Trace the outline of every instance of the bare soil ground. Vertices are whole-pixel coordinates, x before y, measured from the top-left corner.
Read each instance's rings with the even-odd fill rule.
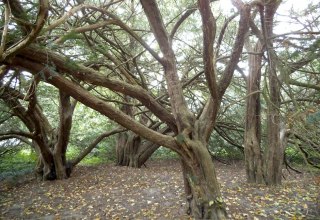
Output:
[[[31,177],[22,183],[13,184],[6,181],[0,182],[0,219],[99,219],[191,219],[185,213],[186,207],[181,170],[179,162],[170,160],[149,161],[146,167],[139,169],[106,165],[87,167],[76,167],[71,177],[67,180],[61,181],[43,182]],[[226,165],[215,162],[220,183],[230,219],[320,219],[319,200],[319,182],[320,178],[310,174],[297,174],[285,172],[285,179],[282,187],[267,187],[260,185],[247,184],[243,165],[240,161],[231,165]]]

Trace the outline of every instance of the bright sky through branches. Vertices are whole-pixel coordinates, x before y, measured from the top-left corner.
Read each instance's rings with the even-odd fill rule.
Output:
[[[312,3],[314,4],[318,3],[318,0],[283,0],[278,10],[277,11],[277,21],[279,21],[279,25],[274,27],[274,33],[277,34],[281,34],[299,30],[303,27],[302,26],[297,24],[292,23],[288,17],[290,15],[290,11],[300,12],[307,8],[308,5]],[[236,11],[230,0],[220,0],[219,2],[221,10],[222,10],[224,14],[230,14],[230,10]],[[243,1],[245,2],[249,2],[251,1],[245,0]]]

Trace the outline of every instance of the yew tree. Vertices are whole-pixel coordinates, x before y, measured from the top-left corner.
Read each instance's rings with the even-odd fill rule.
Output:
[[[39,103],[37,93],[36,91],[39,81],[36,77],[27,89],[23,88],[23,80],[24,76],[19,71],[16,71],[12,74],[8,73],[9,76],[11,75],[10,79],[3,78],[8,81],[4,84],[0,82],[2,90],[0,97],[5,105],[10,109],[9,112],[11,116],[19,119],[23,125],[20,129],[15,127],[3,130],[0,135],[2,140],[15,138],[22,140],[30,138],[31,142],[27,141],[26,143],[31,145],[38,154],[38,163],[35,171],[42,176],[44,180],[63,179],[69,177],[71,170],[71,165],[67,163],[66,156],[66,152],[68,144],[72,122],[72,115],[77,101],[71,101],[70,97],[61,91],[59,93],[59,98],[60,102],[58,116],[59,124],[56,130],[49,121],[43,111],[43,109]],[[5,119],[1,124],[5,124],[10,118]],[[16,78],[17,73],[21,74],[18,81]],[[13,86],[15,81],[19,86]],[[4,71],[8,72],[8,69]]]
[[[218,70],[220,50],[229,21],[218,31],[216,16],[211,12],[216,7],[208,0],[199,0],[188,5],[175,3],[177,7],[169,1],[144,0],[131,2],[130,6],[135,8],[134,13],[126,14],[127,1],[103,1],[98,4],[87,4],[79,2],[74,5],[67,1],[64,5],[53,2],[50,6],[48,0],[39,0],[36,5],[25,1],[24,0],[3,1],[4,15],[0,55],[1,66],[5,69],[17,69],[27,71],[33,74],[35,78],[59,88],[62,106],[68,106],[70,97],[99,112],[123,127],[154,144],[163,146],[177,152],[181,159],[186,195],[190,213],[197,219],[226,219],[226,212],[215,170],[208,148],[208,140],[214,128],[221,101],[231,81],[233,74],[241,55],[245,38],[249,28],[250,6],[238,0],[233,1],[239,12],[239,18],[235,36],[228,54],[223,54],[223,68]],[[187,104],[181,75],[186,68],[181,63],[191,57],[181,55],[176,42],[182,42],[196,53],[195,59],[200,64],[201,70],[192,68],[188,71],[190,78],[184,79],[191,83],[193,77],[202,77],[204,95],[202,108],[196,110]],[[114,100],[109,100],[101,94],[100,89],[106,89],[118,95],[120,100],[128,105],[142,106],[142,112],[147,111],[147,116],[161,124],[158,129],[141,122],[139,117],[133,117],[122,111],[120,105],[116,105]],[[195,34],[201,36],[202,40],[195,42],[187,42],[183,25],[193,13],[202,31]],[[153,84],[160,78],[166,83],[157,93]],[[60,142],[64,144],[68,137],[61,134]],[[61,120],[61,129],[68,125],[67,121]],[[138,16],[141,22],[132,22],[131,18]],[[130,97],[130,103],[125,103],[123,97]],[[172,7],[172,11],[165,10],[166,6]],[[61,152],[59,148],[52,156]],[[0,75],[6,75],[5,70]]]
[[[15,145],[20,142],[30,146],[36,153],[38,157],[35,173],[44,180],[65,179],[69,177],[74,167],[100,143],[105,138],[123,131],[125,129],[117,128],[103,132],[90,143],[82,148],[79,154],[71,160],[66,157],[67,149],[70,144],[71,131],[73,118],[77,102],[64,94],[51,87],[40,85],[44,83],[34,81],[29,79],[30,75],[17,71],[6,74],[0,83],[1,87],[1,92],[0,96],[1,104],[1,114],[2,116],[0,126],[1,130],[0,135],[0,140]],[[53,105],[49,100],[55,102],[57,98],[58,105],[56,109]]]
[[[276,12],[282,1],[275,1],[258,1],[255,7],[257,18],[252,17],[250,23],[251,31],[253,37],[247,39],[248,60],[249,72],[246,82],[247,91],[246,108],[246,117],[244,147],[247,178],[248,182],[255,183],[261,183],[269,185],[277,185],[281,184],[283,166],[285,162],[285,151],[288,141],[292,143],[297,141],[300,143],[301,139],[304,135],[300,136],[292,129],[299,121],[292,121],[295,114],[299,115],[300,103],[311,101],[307,99],[302,99],[298,100],[299,92],[292,85],[306,86],[308,83],[299,83],[291,77],[296,75],[299,79],[307,77],[303,69],[310,68],[309,64],[319,56],[319,52],[316,48],[319,43],[318,32],[308,31],[308,27],[312,29],[318,26],[317,21],[310,22],[310,27],[303,26],[301,31],[294,31],[276,35],[274,32],[276,25]],[[262,103],[261,94],[263,95],[263,100],[267,107],[266,116],[262,114],[261,107]],[[267,128],[265,133],[262,132],[262,125],[265,124]],[[313,87],[311,82],[309,89],[318,89]],[[262,137],[263,135],[267,137],[263,141]],[[297,56],[297,51],[302,54]],[[304,45],[302,48],[298,45]],[[303,104],[310,106],[308,103]]]
[[[160,145],[147,141],[143,139],[138,135],[131,131],[123,132],[118,134],[116,148],[116,164],[120,166],[127,166],[132,167],[139,168],[146,163],[146,162],[159,147]],[[157,123],[153,121],[150,117],[147,117],[148,114],[144,113],[139,115],[139,122],[150,128],[154,130],[159,129],[161,123]],[[136,109],[132,107],[134,106],[124,104],[121,109],[124,113],[133,118],[135,117],[135,112],[141,113]],[[166,125],[159,133],[164,133],[170,130]],[[129,104],[129,97],[124,98]]]

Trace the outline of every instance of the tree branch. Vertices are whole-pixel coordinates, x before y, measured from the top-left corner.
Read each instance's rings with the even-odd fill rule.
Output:
[[[73,160],[71,161],[72,167],[76,165],[96,147],[103,139],[115,134],[126,131],[126,129],[122,128],[116,128],[114,129],[106,132],[100,135],[86,148]]]
[[[31,31],[25,38],[18,42],[13,45],[7,49],[1,54],[0,55],[0,62],[3,61],[16,54],[22,49],[29,45],[38,35],[43,27],[48,16],[49,1],[47,0],[39,0],[39,9],[36,21],[34,26]]]
[[[133,119],[119,110],[97,98],[81,87],[70,81],[48,68],[43,65],[36,63],[17,57],[12,61],[13,65],[19,66],[35,74],[41,72],[45,80],[56,87],[62,90],[67,94],[71,96],[79,101],[85,105],[97,111],[126,128],[132,131],[150,141],[166,147],[176,151],[177,147],[174,139],[170,136],[160,134],[146,127]]]
[[[159,118],[166,123],[173,131],[177,130],[176,127],[175,121],[172,115],[153,98],[150,93],[138,85],[132,85],[123,81],[111,79],[90,68],[81,65],[76,64],[69,60],[63,58],[56,54],[36,48],[27,47],[21,54],[27,59],[32,59],[37,63],[42,62],[45,68],[47,68],[48,59],[53,62],[57,69],[63,73],[67,73],[76,78],[84,81],[98,86],[102,86],[121,93],[128,95],[137,99],[147,107],[152,112]]]
[[[204,70],[208,86],[211,96],[213,100],[218,100],[218,91],[216,78],[215,65],[215,60],[213,47],[215,38],[216,30],[216,21],[211,11],[210,2],[209,0],[198,0],[198,5],[202,20],[203,40],[203,54]]]
[[[231,81],[234,71],[236,68],[243,49],[244,44],[246,35],[249,29],[250,7],[249,5],[245,4],[244,4],[239,0],[233,0],[233,2],[236,6],[240,12],[240,18],[238,30],[235,41],[233,47],[231,57],[225,70],[224,71],[223,75],[218,84],[219,86],[219,97],[222,97],[224,94]]]

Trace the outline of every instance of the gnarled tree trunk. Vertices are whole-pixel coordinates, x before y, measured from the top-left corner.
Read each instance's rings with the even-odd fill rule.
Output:
[[[14,115],[18,117],[26,126],[31,134],[32,142],[33,146],[38,154],[38,161],[35,170],[44,180],[64,179],[70,176],[71,168],[66,161],[66,157],[65,155],[70,133],[73,113],[76,102],[72,104],[70,102],[70,97],[60,91],[60,125],[58,133],[53,129],[42,111],[42,109],[39,105],[36,94],[36,88],[39,81],[35,76],[28,92],[25,96],[18,91],[9,87],[5,87],[4,93],[0,96],[12,110]],[[19,99],[23,99],[29,101],[28,107],[26,108],[21,104]]]
[[[214,48],[219,48],[224,34],[224,30],[216,40],[216,21],[211,11],[211,0],[198,0],[198,8],[202,18],[203,40],[203,67],[209,95],[203,110],[197,115],[190,109],[186,102],[178,72],[178,60],[173,49],[174,34],[181,24],[184,18],[176,23],[175,30],[169,34],[157,4],[157,0],[140,0],[152,32],[159,46],[161,54],[154,50],[147,44],[132,30],[114,16],[111,18],[116,21],[112,24],[122,27],[144,47],[163,68],[170,103],[170,107],[164,107],[151,95],[137,84],[133,85],[116,80],[110,79],[103,74],[99,74],[91,68],[80,65],[66,65],[65,59],[56,54],[46,51],[42,54],[41,49],[36,51],[29,47],[22,51],[19,55],[14,57],[10,64],[28,69],[35,73],[41,72],[42,77],[48,82],[57,87],[84,104],[96,110],[130,130],[148,140],[176,151],[185,163],[184,174],[186,178],[186,188],[190,188],[190,202],[191,212],[196,219],[226,219],[226,213],[210,154],[207,149],[207,142],[214,127],[217,114],[222,98],[231,81],[235,69],[241,55],[245,36],[249,26],[250,5],[244,4],[239,0],[232,0],[238,8],[240,13],[240,19],[237,32],[229,59],[223,73],[218,77],[216,71],[216,58],[220,56],[219,51],[214,51]],[[129,95],[137,99],[158,118],[167,124],[174,133],[173,136],[163,134],[152,129],[120,111],[112,105],[94,95],[72,81],[67,79],[63,74],[57,74],[57,72],[71,75],[78,80],[82,80],[94,85],[104,86],[114,91]],[[49,60],[54,64],[55,68],[46,68]],[[41,53],[42,57],[34,59],[32,55]],[[215,47],[214,42],[219,42]]]
[[[117,165],[122,166],[127,166],[131,167],[140,168],[151,156],[159,147],[159,145],[153,143],[148,141],[142,141],[142,138],[138,135],[131,131],[127,131],[119,134],[118,136],[116,148]],[[132,106],[127,105],[123,105],[121,109],[124,113],[133,118],[134,118],[134,110]],[[141,124],[147,125],[149,120],[143,113],[139,117]],[[160,123],[156,123],[149,126],[150,128],[155,129],[159,128]],[[130,98],[127,96],[124,97],[125,101],[129,102]],[[167,129],[163,129],[161,133],[167,132]]]
[[[129,131],[124,133],[119,134],[118,140],[116,148],[117,152],[117,165],[124,166],[134,167],[137,168],[142,166],[138,163],[138,159],[137,156],[138,150],[141,144],[141,138],[137,135],[132,132]]]
[[[119,134],[116,148],[117,152],[117,165],[122,166],[126,166],[138,168],[142,167],[146,162],[159,147],[159,145],[151,142],[149,141],[142,141],[141,137],[137,135],[132,132],[125,132],[127,133],[123,133]]]
[[[206,144],[200,141],[196,141],[188,141],[189,150],[189,159],[182,157],[182,166],[184,177],[185,191],[189,205],[188,214],[191,214],[196,219],[226,219],[227,213],[226,215],[225,204],[221,195],[220,191],[220,187],[216,177],[215,169],[210,155]]]

